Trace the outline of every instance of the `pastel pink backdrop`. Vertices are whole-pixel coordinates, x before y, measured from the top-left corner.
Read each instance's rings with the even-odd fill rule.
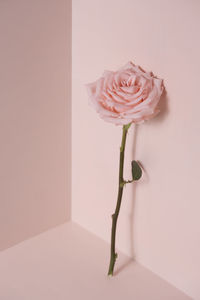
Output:
[[[71,5],[69,0],[38,0],[34,1],[30,0],[0,1],[0,31],[1,41],[0,64],[0,134],[1,138],[0,159],[0,249],[4,249],[54,226],[62,223],[69,219],[70,215],[70,97],[71,75]]]
[[[115,207],[117,191],[119,149],[121,137],[121,129],[100,119],[96,112],[88,104],[88,96],[84,85],[100,77],[105,69],[116,70],[130,60],[163,79],[167,93],[163,98],[161,104],[162,113],[156,118],[136,128],[132,127],[128,136],[125,172],[127,179],[130,175],[130,161],[134,158],[142,162],[145,170],[142,180],[136,185],[128,185],[125,189],[118,227],[117,240],[118,248],[138,261],[195,299],[200,299],[200,220],[199,216],[200,206],[199,195],[200,145],[199,141],[200,123],[199,114],[200,104],[199,97],[200,43],[198,37],[200,29],[200,2],[185,0],[166,1],[154,0],[126,0],[122,1],[106,0],[73,0],[72,31],[73,37],[72,82],[73,86],[72,113],[72,219],[76,222],[105,240],[110,242],[111,215]]]
[[[117,190],[118,162],[121,133],[119,127],[103,122],[87,104],[88,98],[84,84],[93,81],[101,75],[104,69],[117,69],[130,60],[164,78],[167,91],[162,103],[163,112],[155,119],[136,128],[131,128],[128,138],[126,162],[126,177],[130,176],[130,162],[133,157],[143,162],[145,170],[144,178],[135,186],[126,186],[119,222],[117,240],[118,248],[179,288],[195,299],[200,299],[199,281],[200,275],[200,238],[198,170],[199,170],[199,144],[198,139],[200,124],[198,115],[199,103],[198,97],[199,59],[200,45],[197,37],[200,27],[200,4],[196,1],[179,1],[167,2],[155,0],[110,1],[100,0],[74,0],[73,5],[73,105],[72,109],[73,129],[72,185],[73,203],[72,217],[74,221],[109,242],[110,238],[111,215],[115,205]],[[68,0],[52,1],[42,0],[14,1],[0,1],[0,32],[1,38],[0,71],[1,87],[0,94],[1,108],[0,112],[1,152],[0,176],[1,180],[0,199],[0,249],[4,249],[69,219],[70,215],[70,75],[71,56],[70,49],[71,36],[70,4]]]

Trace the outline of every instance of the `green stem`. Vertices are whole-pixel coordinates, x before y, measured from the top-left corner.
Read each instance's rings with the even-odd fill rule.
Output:
[[[123,178],[124,162],[124,156],[126,141],[127,134],[128,130],[131,125],[131,122],[130,124],[124,125],[123,128],[122,138],[120,150],[120,154],[119,173],[119,178],[118,195],[116,207],[114,214],[112,216],[112,221],[111,240],[111,244],[110,261],[108,273],[108,275],[113,275],[114,268],[117,257],[117,252],[116,254],[115,250],[116,230],[118,217],[121,205],[122,198],[124,185],[125,182]]]

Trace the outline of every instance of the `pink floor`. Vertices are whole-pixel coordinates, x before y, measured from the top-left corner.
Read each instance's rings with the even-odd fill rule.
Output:
[[[128,258],[121,253],[117,262],[116,276],[109,278],[106,275],[108,264],[109,245],[100,239],[73,223],[67,223],[19,244],[0,253],[0,300],[64,300],[68,299],[73,300],[85,299],[90,300],[110,299],[141,300],[187,300],[191,299],[180,291],[148,270],[136,263],[130,262]]]

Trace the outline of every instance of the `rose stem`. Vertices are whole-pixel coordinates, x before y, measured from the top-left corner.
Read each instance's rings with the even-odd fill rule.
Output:
[[[120,154],[119,173],[119,179],[118,194],[116,208],[114,214],[112,214],[112,220],[111,239],[111,245],[110,258],[110,262],[109,266],[108,275],[113,275],[114,267],[117,257],[117,253],[115,253],[115,247],[116,233],[116,229],[118,217],[120,209],[123,192],[123,188],[125,183],[123,176],[124,164],[124,156],[126,140],[128,130],[131,125],[131,123],[128,124],[123,126],[122,141],[121,140]]]

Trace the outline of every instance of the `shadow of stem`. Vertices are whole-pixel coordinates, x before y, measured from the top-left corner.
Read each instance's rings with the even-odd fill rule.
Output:
[[[122,265],[115,269],[117,270],[114,272],[114,275],[116,275],[120,273],[120,272],[126,268],[134,261],[133,258],[131,258],[127,259]]]
[[[133,183],[132,194],[132,198],[130,211],[129,220],[129,225],[130,243],[130,253],[132,261],[135,257],[134,246],[134,216],[135,212],[136,194],[137,182],[135,182]],[[133,140],[132,147],[132,157],[133,161],[135,159],[136,149],[137,139],[138,133],[138,129],[139,129],[138,125],[135,125],[134,130]]]
[[[135,225],[135,216],[136,200],[136,196],[137,182],[135,182],[131,185],[133,185],[132,194],[132,198],[130,210],[129,221],[129,227],[130,247],[129,252],[131,257],[116,270],[115,274],[117,274],[122,270],[128,266],[134,259],[135,261],[134,233]],[[156,117],[151,120],[147,122],[154,123],[158,123],[163,121],[168,113],[169,113],[168,102],[168,97],[165,89],[164,91],[159,102],[158,108],[161,112]],[[132,160],[138,160],[135,158],[136,150],[137,140],[139,125],[135,124],[134,129],[133,139],[132,148]],[[144,174],[146,175],[146,178],[148,178],[148,175],[141,163],[139,162]]]

